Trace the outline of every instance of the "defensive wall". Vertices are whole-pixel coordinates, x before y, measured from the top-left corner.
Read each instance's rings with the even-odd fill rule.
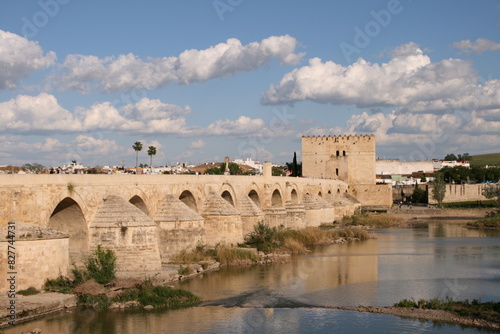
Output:
[[[57,274],[63,274],[68,263],[80,264],[84,256],[96,249],[98,245],[115,250],[118,255],[118,270],[125,271],[135,270],[152,271],[161,269],[161,265],[182,250],[191,249],[198,245],[235,244],[243,241],[245,236],[260,220],[271,226],[282,225],[293,228],[302,228],[340,220],[345,215],[352,215],[361,204],[348,193],[349,187],[343,180],[279,177],[270,177],[271,167],[267,164],[264,176],[169,175],[67,175],[61,174],[43,175],[0,175],[0,225],[5,229],[9,222],[25,223],[65,233],[67,238],[44,238],[35,245],[36,240],[25,239],[17,244],[22,254],[32,253],[28,271],[34,272],[33,257],[47,258],[46,245],[68,244],[63,247],[52,247],[49,256],[58,266]],[[7,255],[7,239],[0,239],[1,255]],[[1,277],[0,292],[5,291],[7,281]],[[32,280],[27,280],[18,289],[28,288]],[[28,266],[22,259],[18,259],[18,264]],[[37,280],[35,288],[42,287]]]
[[[349,193],[358,199],[363,206],[381,206],[390,207],[392,204],[392,190],[390,185],[384,184],[376,184],[376,156],[375,152],[376,142],[374,135],[364,135],[360,136],[345,135],[343,136],[306,136],[302,137],[302,172],[305,177],[311,177],[341,180],[347,183]]]
[[[483,201],[488,199],[482,195],[482,191],[488,184],[480,183],[482,184],[446,184],[446,191],[443,203],[461,202],[470,201]],[[437,204],[437,202],[432,196],[432,192],[433,186],[429,184],[429,193],[428,202],[431,204]]]

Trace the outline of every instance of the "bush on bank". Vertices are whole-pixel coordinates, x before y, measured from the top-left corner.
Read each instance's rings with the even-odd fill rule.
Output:
[[[495,215],[476,221],[467,223],[466,226],[470,228],[489,229],[500,229],[500,214],[495,214]]]
[[[195,306],[201,302],[201,298],[185,290],[162,286],[154,286],[150,281],[146,281],[131,288],[120,291],[107,291],[107,293],[96,295],[92,295],[88,293],[78,293],[78,305],[86,307],[91,307],[99,309],[105,309],[114,303],[120,303],[135,302],[134,305],[141,306],[151,305],[155,307],[165,307],[170,309],[174,309]],[[103,250],[99,244],[96,251],[85,259],[85,269],[72,268],[74,279],[61,276],[56,279],[50,279],[45,282],[44,290],[64,293],[73,293],[73,289],[90,279],[99,284],[104,285],[113,281],[116,277],[116,254],[111,250]]]
[[[445,299],[434,298],[429,300],[423,299],[416,301],[413,299],[404,299],[394,304],[394,307],[426,309],[435,310],[442,310],[452,312],[462,316],[472,316],[491,321],[500,321],[500,302],[482,302],[476,299],[470,301],[467,299],[463,301],[455,301],[451,298],[448,297]]]

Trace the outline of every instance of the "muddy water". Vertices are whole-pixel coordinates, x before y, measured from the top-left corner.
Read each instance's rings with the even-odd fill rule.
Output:
[[[221,270],[181,283],[181,287],[201,296],[205,301],[201,306],[184,310],[168,311],[156,310],[148,312],[140,310],[95,312],[90,310],[58,313],[27,324],[4,330],[5,334],[17,333],[38,327],[45,333],[290,333],[408,333],[454,333],[458,331],[468,333],[479,332],[477,329],[402,318],[394,316],[320,308],[326,305],[369,305],[380,306],[390,305],[404,298],[419,298],[450,297],[457,299],[475,299],[500,301],[500,232],[469,230],[464,228],[465,221],[435,220],[424,222],[415,228],[376,230],[377,238],[362,242],[322,247],[309,254],[297,257],[292,263]]]

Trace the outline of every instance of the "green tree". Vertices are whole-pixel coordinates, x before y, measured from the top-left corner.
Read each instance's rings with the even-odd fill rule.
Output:
[[[138,165],[138,155],[139,151],[141,151],[143,147],[143,145],[142,143],[138,141],[137,143],[136,141],[132,147],[136,152],[136,164],[135,166],[137,169]]]
[[[458,160],[463,161],[467,161],[471,160],[471,158],[469,154],[470,153],[466,153],[462,154],[458,154],[457,159]]]
[[[455,161],[457,160],[457,156],[454,154],[447,154],[444,158],[445,161]]]
[[[292,163],[288,162],[286,162],[287,169],[292,172],[290,176],[297,177],[301,177],[302,175],[302,163],[298,163],[297,160],[296,156],[296,152],[294,152],[293,160]]]
[[[148,149],[148,154],[150,157],[150,168],[152,169],[153,166],[152,161],[153,156],[156,155],[157,152],[156,147],[152,146],[149,146]]]
[[[482,191],[482,195],[489,199],[494,199],[497,205],[499,205],[500,201],[500,186],[498,185],[488,184],[490,185],[485,186]]]
[[[417,186],[414,189],[412,196],[411,196],[413,204],[414,203],[427,203],[426,193],[425,190],[422,189]]]
[[[298,167],[296,153],[295,151],[294,154],[292,164],[292,175],[290,176],[297,177],[298,175]]]
[[[45,169],[46,167],[38,163],[31,163],[33,164],[26,163],[21,167],[29,171],[34,174],[38,174],[42,173]]]
[[[432,191],[432,195],[434,199],[438,202],[438,206],[441,207],[445,196],[446,190],[446,185],[444,181],[444,177],[443,173],[439,172],[437,172],[436,174],[435,172],[434,186]]]
[[[222,163],[221,166],[207,169],[205,171],[206,174],[219,175],[223,175],[226,167],[226,163]],[[229,167],[230,175],[239,175],[244,174],[240,166],[233,162],[229,162]]]
[[[286,175],[285,171],[281,168],[276,167],[272,167],[272,176],[284,176]]]

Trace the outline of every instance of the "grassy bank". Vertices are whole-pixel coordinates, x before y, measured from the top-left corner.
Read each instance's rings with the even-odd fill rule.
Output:
[[[465,209],[486,208],[493,208],[497,207],[497,203],[493,200],[485,200],[480,202],[476,201],[455,202],[449,203],[443,203],[443,207],[445,208],[456,209]]]
[[[213,249],[206,249],[202,245],[191,251],[184,251],[172,259],[171,263],[177,264],[196,263],[203,263],[211,260],[215,260],[221,263],[221,265],[234,265],[259,262],[260,258],[256,252],[251,250],[252,248],[265,253],[296,254],[307,252],[309,248],[316,245],[333,243],[339,240],[364,240],[368,238],[368,233],[364,230],[349,228],[337,228],[333,225],[297,230],[288,229],[283,227],[271,227],[261,222],[255,226],[253,231],[246,236],[245,242],[239,245],[239,248],[219,245]]]
[[[138,306],[142,307],[150,305],[156,308],[176,309],[196,306],[201,302],[201,298],[188,291],[180,289],[176,289],[165,286],[155,286],[145,281],[144,284],[124,291],[116,296],[102,295],[78,294],[78,305],[85,307],[90,307],[100,309],[108,309],[113,303],[128,304],[128,306]]]
[[[474,222],[467,223],[466,227],[470,228],[487,229],[500,229],[500,214],[497,214],[490,217],[485,218]]]
[[[321,244],[329,244],[340,238],[364,240],[368,238],[368,233],[363,230],[348,228],[333,228],[333,226],[326,226],[311,228],[307,228],[299,230],[286,229],[283,227],[270,227],[262,223],[260,223],[254,227],[254,231],[245,238],[245,246],[256,247],[259,251],[268,252],[282,252],[295,254],[306,251],[308,247]]]
[[[344,216],[340,224],[347,227],[352,226],[363,226],[381,228],[391,227],[395,226],[399,226],[405,222],[405,219],[390,214],[384,213],[363,213],[359,214],[356,214],[352,216]]]
[[[393,305],[394,307],[407,308],[413,308],[449,311],[461,316],[471,316],[490,321],[499,322],[500,320],[500,302],[481,302],[475,299],[471,301],[467,300],[461,301],[455,301],[451,298],[447,298],[444,300],[437,298],[428,300],[422,299],[416,301],[413,299],[405,299]]]
[[[72,268],[72,278],[60,276],[56,279],[48,279],[45,284],[44,289],[48,291],[71,294],[76,294],[80,306],[105,309],[115,303],[122,305],[117,307],[147,306],[160,307],[172,309],[195,306],[201,302],[200,297],[181,289],[175,289],[165,286],[154,286],[151,281],[129,280],[120,280],[116,278],[116,256],[112,250],[105,250],[99,245],[96,251],[85,259],[85,268]]]

